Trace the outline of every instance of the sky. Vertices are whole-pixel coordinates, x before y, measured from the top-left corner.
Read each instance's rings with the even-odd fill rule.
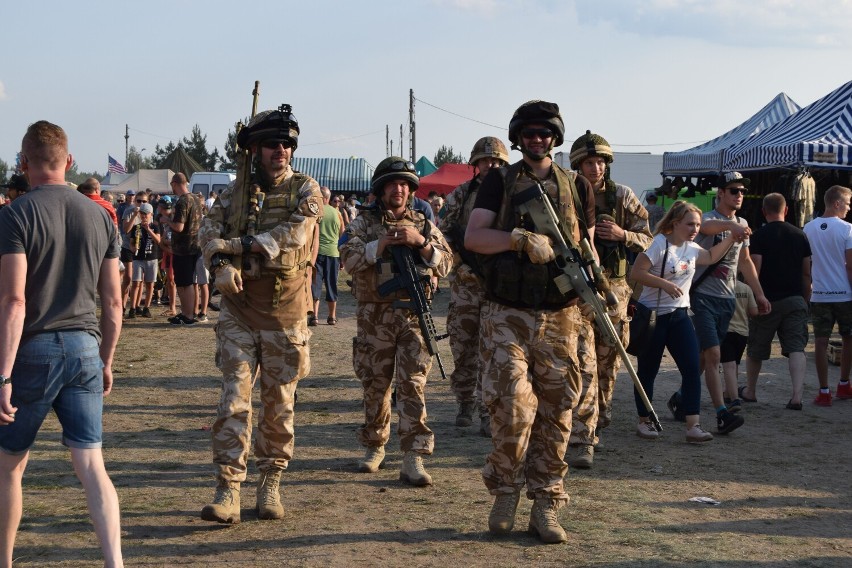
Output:
[[[386,129],[390,130],[394,154],[400,155],[400,126],[404,127],[402,155],[410,156],[408,133],[410,90],[415,95],[416,155],[431,158],[442,144],[467,157],[476,140],[489,134],[507,141],[507,125],[516,107],[534,98],[558,103],[566,126],[564,151],[587,129],[602,135],[620,152],[680,151],[717,137],[751,116],[782,91],[804,108],[850,80],[852,0],[595,0],[365,0],[361,2],[321,0],[185,1],[180,0],[133,2],[30,0],[4,3],[0,75],[0,158],[13,165],[28,124],[44,118],[65,128],[79,170],[106,173],[108,154],[124,161],[126,124],[131,144],[148,156],[157,144],[180,141],[196,124],[220,152],[234,123],[250,114],[253,83],[260,80],[259,110],[290,103],[301,127],[297,157],[362,157],[374,166],[387,155]]]

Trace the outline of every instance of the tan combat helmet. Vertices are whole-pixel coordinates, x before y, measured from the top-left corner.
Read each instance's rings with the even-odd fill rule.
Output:
[[[487,136],[480,139],[475,143],[471,152],[470,158],[468,163],[475,166],[478,161],[483,158],[495,158],[500,160],[506,165],[509,161],[509,156],[506,148],[502,141],[497,137]]]
[[[607,165],[612,163],[614,158],[613,150],[607,141],[600,135],[591,133],[588,129],[585,134],[576,139],[571,148],[569,157],[572,170],[579,170],[582,163],[586,158],[597,156],[602,157]]]

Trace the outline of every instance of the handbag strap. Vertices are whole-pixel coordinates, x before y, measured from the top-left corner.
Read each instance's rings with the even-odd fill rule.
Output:
[[[666,243],[665,250],[660,272],[660,278],[665,280],[664,276],[665,268],[665,263],[667,259],[669,243],[666,238]],[[655,309],[659,309],[660,302],[661,298],[661,288],[658,288],[657,305]]]

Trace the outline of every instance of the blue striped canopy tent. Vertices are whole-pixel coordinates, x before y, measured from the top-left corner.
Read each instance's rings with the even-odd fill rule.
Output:
[[[705,175],[718,174],[722,171],[726,153],[729,148],[764,131],[800,110],[800,106],[782,91],[765,106],[753,116],[735,128],[716,138],[693,148],[678,152],[665,152],[663,158],[663,175]]]
[[[728,150],[724,170],[749,171],[781,168],[818,167],[836,169],[852,169],[852,80],[782,122]]]
[[[367,163],[364,158],[317,158],[293,157],[291,165],[296,170],[311,176],[322,186],[326,186],[333,192],[359,193],[364,194],[369,192],[371,179],[374,168]]]

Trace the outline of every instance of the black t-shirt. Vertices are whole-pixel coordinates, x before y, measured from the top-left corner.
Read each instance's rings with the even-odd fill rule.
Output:
[[[133,227],[129,236],[131,244],[139,243],[136,251],[133,256],[133,260],[143,260],[145,261],[156,260],[160,258],[160,252],[159,247],[145,229],[140,224]],[[152,223],[150,225],[152,232],[159,235],[160,231],[156,224]]]
[[[498,170],[492,169],[486,176],[477,194],[474,209],[480,208],[499,213],[505,193],[505,189],[502,175]],[[578,175],[575,179],[575,183],[580,201],[585,213],[585,224],[588,229],[595,225],[596,214],[595,209],[595,198],[593,188],[586,178]],[[545,182],[546,189],[550,192],[551,187],[555,187],[555,178],[552,173]],[[525,179],[523,174],[517,183],[523,183]],[[528,166],[523,164],[523,168],[528,170]]]
[[[802,230],[787,222],[775,221],[763,226],[750,237],[750,255],[761,255],[761,264],[759,280],[765,296],[771,302],[793,296],[803,296],[802,283],[802,260],[812,255],[808,239]]]

